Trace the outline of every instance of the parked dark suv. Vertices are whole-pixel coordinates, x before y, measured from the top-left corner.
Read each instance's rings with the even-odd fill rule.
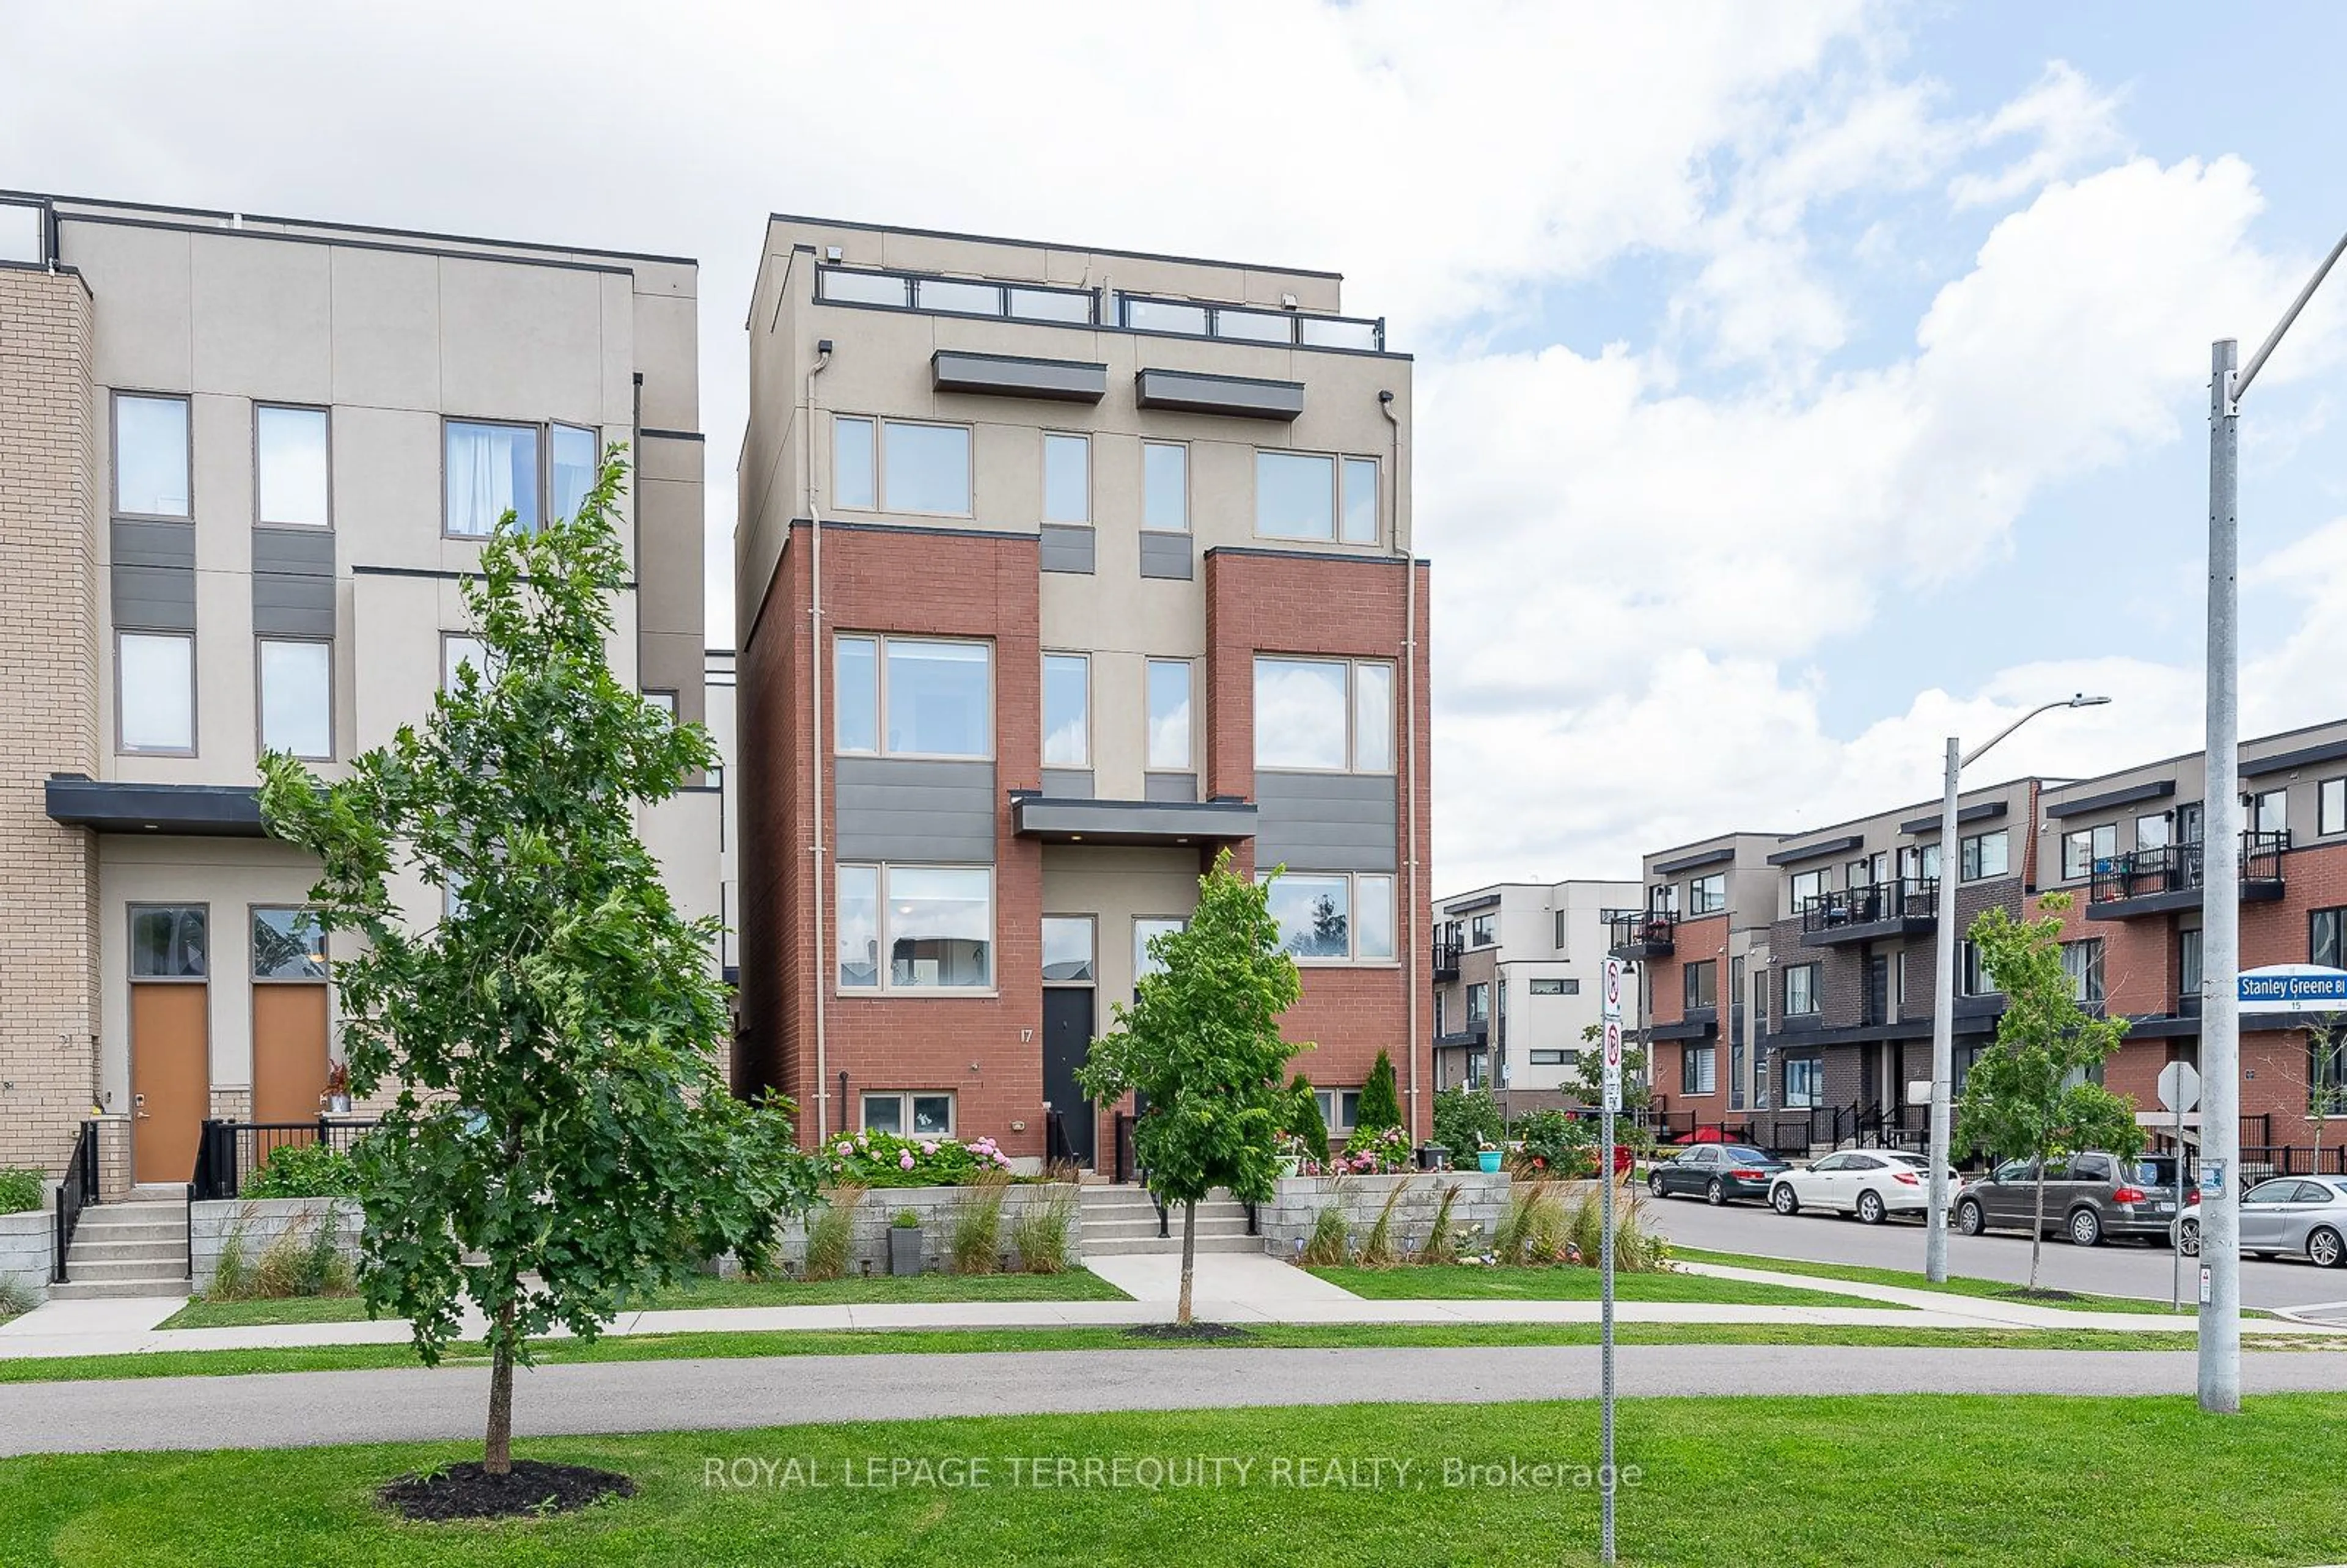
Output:
[[[2048,1234],[2063,1234],[2075,1245],[2092,1246],[2109,1236],[2166,1242],[2176,1214],[2172,1187],[2159,1185],[2155,1169],[2147,1162],[2121,1160],[2107,1153],[2088,1152],[2053,1161],[2046,1170],[2043,1214]],[[2016,1159],[1999,1165],[1989,1178],[1967,1186],[1956,1207],[1957,1229],[1969,1235],[1993,1229],[2029,1231],[2036,1206],[2035,1162]]]

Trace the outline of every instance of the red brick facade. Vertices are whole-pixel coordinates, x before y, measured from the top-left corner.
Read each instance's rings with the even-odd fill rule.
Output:
[[[1032,535],[825,525],[821,678],[830,692],[830,638],[855,630],[989,639],[995,645],[996,863],[995,995],[980,998],[831,995],[820,1076],[815,1045],[817,986],[829,987],[831,956],[815,948],[815,899],[830,897],[830,867],[817,871],[809,747],[826,767],[825,816],[832,813],[832,748],[815,724],[808,692],[812,533],[797,526],[740,657],[742,1025],[734,1081],[744,1093],[771,1087],[796,1100],[805,1135],[854,1122],[856,1096],[880,1089],[953,1091],[963,1136],[992,1135],[1015,1158],[1045,1153],[1041,1060],[1041,846],[1014,835],[1010,792],[1040,788],[1040,544]],[[1406,660],[1399,561],[1214,549],[1204,556],[1208,652],[1203,675],[1206,746],[1204,794],[1253,799],[1252,660],[1256,651]],[[1406,862],[1397,866],[1398,941],[1407,961],[1392,968],[1305,968],[1303,999],[1282,1022],[1290,1038],[1317,1043],[1296,1065],[1317,1083],[1359,1084],[1380,1047],[1392,1052],[1415,1138],[1430,1127],[1432,1002],[1421,959],[1428,938]],[[1430,840],[1427,670],[1420,657],[1416,683],[1420,882]],[[1409,1012],[1419,1007],[1419,1102],[1409,1105]],[[1415,570],[1419,647],[1425,646],[1427,573]],[[1113,1129],[1104,1106],[1096,1147],[1102,1165],[1110,1161]],[[1240,845],[1242,868],[1253,870],[1251,844]],[[848,1075],[848,1102],[839,1102],[841,1072]],[[1104,998],[1096,1028],[1111,1027]]]

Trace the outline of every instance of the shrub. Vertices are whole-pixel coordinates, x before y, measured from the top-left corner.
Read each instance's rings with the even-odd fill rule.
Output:
[[[1491,1092],[1460,1085],[1438,1091],[1433,1102],[1433,1139],[1455,1156],[1472,1153],[1486,1143],[1497,1144],[1504,1135],[1504,1125],[1497,1101]]]
[[[892,1219],[892,1227],[898,1229],[919,1229],[922,1223],[921,1216],[916,1210],[906,1208],[898,1211]]]
[[[211,1282],[207,1292],[208,1298],[215,1300],[234,1300],[245,1298],[251,1292],[251,1280],[245,1255],[244,1221],[241,1216],[224,1234]]]
[[[887,1132],[866,1131],[851,1134],[843,1132],[816,1152],[824,1180],[833,1184],[854,1183],[866,1187],[905,1187],[971,1184],[984,1173],[1009,1173],[1010,1162],[989,1137],[966,1143],[952,1138],[905,1137]]]
[[[804,1274],[806,1280],[836,1280],[846,1273],[853,1250],[855,1209],[866,1193],[864,1186],[851,1183],[830,1189],[827,1204],[807,1225]]]
[[[952,1272],[963,1275],[988,1275],[999,1267],[1000,1243],[1000,1217],[1010,1179],[1006,1172],[982,1172],[969,1184],[972,1189],[954,1213],[947,1252]]]
[[[1294,1103],[1287,1116],[1291,1135],[1301,1143],[1300,1157],[1318,1163],[1326,1162],[1328,1156],[1329,1135],[1313,1086],[1306,1076],[1299,1074],[1294,1078],[1289,1089]]]
[[[1343,1208],[1340,1203],[1322,1209],[1316,1215],[1311,1235],[1300,1255],[1301,1264],[1309,1267],[1332,1267],[1345,1266],[1351,1258],[1348,1230]]]
[[[352,1267],[338,1247],[339,1206],[330,1204],[323,1215],[298,1214],[248,1263],[246,1228],[252,1216],[249,1208],[241,1214],[226,1233],[207,1297],[216,1301],[349,1295],[354,1287]]]
[[[1400,1261],[1392,1235],[1394,1214],[1399,1202],[1411,1184],[1408,1179],[1395,1184],[1362,1245],[1358,1262],[1363,1266],[1376,1268],[1389,1267]]]
[[[1332,1163],[1339,1173],[1366,1174],[1395,1173],[1407,1168],[1411,1154],[1406,1132],[1399,1126],[1375,1128],[1364,1126],[1357,1130],[1348,1142],[1343,1154]]]
[[[1380,1048],[1362,1090],[1356,1116],[1356,1132],[1403,1127],[1403,1118],[1398,1093],[1395,1070],[1389,1052]]]
[[[0,1278],[0,1323],[32,1310],[36,1304],[28,1289],[20,1285],[13,1278]]]
[[[356,1166],[346,1153],[315,1143],[282,1145],[274,1150],[259,1169],[242,1182],[240,1196],[248,1199],[358,1197],[359,1192]]]
[[[1447,1265],[1458,1261],[1458,1238],[1451,1229],[1450,1217],[1460,1189],[1457,1184],[1441,1187],[1437,1210],[1429,1235],[1415,1254],[1414,1262],[1422,1265]]]
[[[1530,1112],[1518,1120],[1514,1132],[1521,1144],[1516,1162],[1520,1169],[1535,1179],[1586,1174],[1594,1173],[1594,1135],[1585,1119],[1571,1116],[1560,1110],[1547,1109]]]
[[[1078,1212],[1078,1200],[1072,1187],[1055,1187],[1046,1190],[1018,1216],[1012,1224],[1012,1242],[1021,1270],[1031,1275],[1054,1275],[1067,1269],[1067,1233]]]
[[[1491,1251],[1496,1261],[1504,1265],[1554,1262],[1563,1254],[1565,1221],[1553,1184],[1543,1180],[1529,1183],[1511,1194],[1509,1205],[1493,1236]]]
[[[0,1215],[38,1210],[44,1205],[46,1177],[42,1171],[22,1168],[0,1168]]]

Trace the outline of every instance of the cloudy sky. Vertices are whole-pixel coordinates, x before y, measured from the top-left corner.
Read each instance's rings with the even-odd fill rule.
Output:
[[[2209,342],[2260,338],[2347,219],[2335,107],[2347,10],[2326,5],[1875,5],[1858,0],[1575,5],[1220,3],[1068,6],[619,4],[112,4],[12,8],[0,74],[0,186],[699,256],[713,570],[726,563],[745,353],[740,326],[764,212],[776,210],[1342,270],[1350,311],[1389,317],[1391,343],[1417,355],[1419,547],[1436,561],[1436,885],[1634,873],[1639,851],[1731,827],[1794,828],[1930,795],[1948,729],[1979,736],[2044,697],[2106,691],[2112,707],[2040,720],[1981,774],[2077,773],[2193,747],[2198,723]],[[2347,278],[2307,316],[2251,396],[2244,439],[2245,717],[2253,733],[2347,712],[2347,459],[2331,429],[2347,362]],[[712,641],[730,631],[726,595],[712,582]]]

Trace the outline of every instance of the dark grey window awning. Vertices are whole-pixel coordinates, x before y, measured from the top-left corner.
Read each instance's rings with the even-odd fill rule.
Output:
[[[255,791],[246,786],[178,784],[122,781],[96,781],[80,774],[52,774],[46,783],[46,813],[56,822],[111,833],[153,833],[216,836],[265,837]]]
[[[1014,831],[1020,836],[1050,843],[1171,845],[1255,837],[1258,810],[1254,804],[1235,801],[1179,802],[1078,799],[1020,794],[1013,796]]]
[[[1138,400],[1141,407],[1293,422],[1303,412],[1305,389],[1301,383],[1146,367],[1137,373]]]
[[[1098,404],[1105,395],[1107,366],[1103,364],[1017,356],[940,349],[932,355],[934,390]]]

